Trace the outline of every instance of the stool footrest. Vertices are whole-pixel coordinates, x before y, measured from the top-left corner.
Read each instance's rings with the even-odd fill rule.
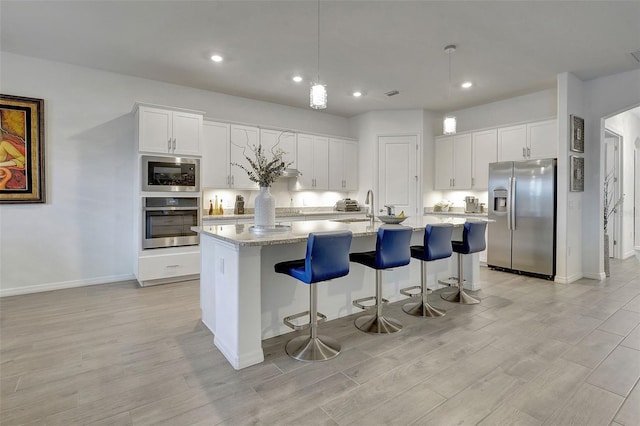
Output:
[[[303,312],[288,316],[283,319],[284,324],[289,327],[296,331],[305,330],[309,328],[311,324],[310,322],[305,324],[299,325],[290,321],[310,315],[310,311],[305,311]],[[327,317],[323,314],[318,312],[316,317],[318,318],[317,323],[319,324],[326,321]]]
[[[399,290],[401,294],[406,296],[413,297],[420,297],[422,294],[422,287],[420,286],[414,286],[405,288]],[[420,291],[416,293],[412,293],[409,291],[414,291],[414,290],[418,290]]]
[[[448,279],[442,280],[438,280],[438,283],[441,284],[449,286],[449,287],[458,285],[458,277],[449,277]],[[467,281],[468,280],[463,280],[463,283],[466,283]]]
[[[360,303],[362,302],[374,300],[373,301],[377,300],[375,296],[372,296],[368,297],[354,300],[352,303],[354,306],[359,308],[365,310],[377,307],[377,304],[368,305],[364,305]],[[383,305],[389,303],[389,300],[387,299],[382,298],[382,301]]]

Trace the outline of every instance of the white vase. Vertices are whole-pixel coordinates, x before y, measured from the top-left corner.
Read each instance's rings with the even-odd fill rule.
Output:
[[[255,203],[255,226],[259,228],[275,228],[275,199],[271,193],[269,187],[260,187],[260,193],[256,196]]]

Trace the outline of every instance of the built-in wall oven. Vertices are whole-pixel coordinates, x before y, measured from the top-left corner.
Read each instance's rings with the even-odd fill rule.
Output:
[[[174,196],[172,197],[142,197],[142,248],[147,249],[195,245],[199,245],[199,234],[191,230],[191,226],[198,226],[200,219],[200,197],[180,197]]]
[[[173,157],[153,156],[141,155],[142,191],[157,192],[200,192],[199,181],[199,159],[195,158],[181,157]]]

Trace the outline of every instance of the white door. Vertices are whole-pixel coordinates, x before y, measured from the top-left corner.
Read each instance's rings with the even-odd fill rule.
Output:
[[[620,241],[618,225],[618,212],[611,212],[613,206],[619,198],[619,137],[612,133],[605,131],[605,182],[607,180],[609,212],[608,216],[607,233],[609,236],[609,257],[620,258],[619,249],[620,245],[616,243]],[[605,200],[605,208],[607,201]]]
[[[203,132],[202,155],[201,165],[202,175],[202,188],[226,188],[230,186],[229,167],[230,167],[229,150],[230,146],[229,137],[230,128],[229,124],[206,121],[203,124]]]
[[[462,134],[460,135],[455,135],[453,139],[453,155],[452,160],[454,173],[453,174],[453,187],[458,190],[463,189],[471,189],[472,185],[472,134]]]
[[[519,125],[501,128],[498,128],[498,161],[521,161],[526,159],[526,146],[527,138],[526,125]]]
[[[453,136],[444,136],[435,138],[434,157],[434,189],[439,190],[451,190],[453,186]]]
[[[253,170],[246,158],[255,159],[255,150],[259,142],[259,135],[258,128],[235,125],[230,125],[230,159],[231,163],[236,163],[242,165],[249,170]],[[258,189],[258,184],[251,181],[248,176],[247,172],[239,167],[232,164],[230,168],[231,186],[237,189]]]
[[[344,186],[343,184],[344,158],[344,141],[339,139],[331,138],[329,141],[329,158],[328,162],[329,172],[329,190],[342,191]]]
[[[403,211],[408,216],[422,215],[418,211],[418,180],[422,178],[418,173],[418,161],[420,153],[417,135],[403,135],[401,136],[382,136],[378,138],[379,157],[378,162],[379,170],[376,208],[379,214],[387,214],[384,205],[394,205],[396,215]]]
[[[533,159],[557,158],[558,146],[558,142],[557,119],[527,124],[528,154],[528,158]]]
[[[473,155],[473,174],[472,187],[475,191],[479,189],[484,190],[488,188],[488,168],[490,163],[497,162],[497,133],[496,129],[492,129],[485,131],[473,132],[473,145],[472,149]]]

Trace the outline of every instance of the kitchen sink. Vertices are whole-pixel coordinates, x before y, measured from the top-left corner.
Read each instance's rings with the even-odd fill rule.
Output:
[[[359,222],[366,222],[371,220],[368,218],[344,218],[342,219],[331,219],[331,221],[336,222],[346,223]]]

